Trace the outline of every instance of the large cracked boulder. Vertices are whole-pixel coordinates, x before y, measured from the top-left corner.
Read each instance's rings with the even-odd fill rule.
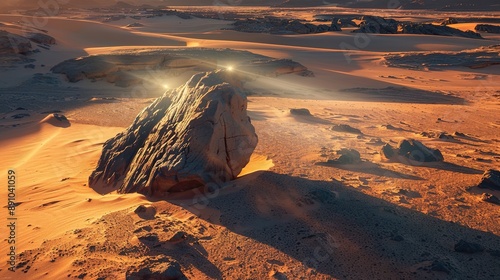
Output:
[[[196,74],[183,86],[164,95],[141,112],[130,127],[105,143],[98,165],[89,178],[89,185],[94,188],[101,189],[108,187],[115,188],[121,193],[139,192],[146,195],[162,197],[171,192],[180,192],[211,184],[218,184],[235,179],[248,162],[257,144],[258,139],[247,113],[247,99],[240,90],[240,86],[235,74],[223,71]]]

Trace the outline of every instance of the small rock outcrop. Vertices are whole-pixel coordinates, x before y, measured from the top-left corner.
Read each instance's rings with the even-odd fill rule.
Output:
[[[21,54],[26,54],[32,51],[32,46],[30,41],[26,38],[6,31],[0,30],[0,55]]]
[[[480,34],[473,31],[464,31],[446,26],[440,25],[427,24],[419,23],[409,23],[400,25],[401,33],[406,34],[419,34],[428,35],[451,36],[456,36],[468,38],[478,39],[482,39],[482,36]]]
[[[183,274],[181,270],[181,266],[176,262],[169,258],[163,255],[155,257],[149,257],[145,260],[138,266],[129,267],[124,278],[127,280],[137,280],[154,279],[177,280],[187,280],[187,277]]]
[[[475,30],[479,32],[494,33],[500,33],[500,26],[496,25],[484,24],[478,24],[477,26],[476,24]]]
[[[312,116],[312,115],[308,109],[304,108],[294,108],[290,109],[290,115],[303,116]]]
[[[393,148],[391,145],[387,144],[381,148],[381,153],[384,157],[388,159],[392,159],[398,156],[402,156],[411,160],[422,162],[439,162],[444,161],[443,155],[441,153],[438,149],[433,149],[427,147],[419,141],[411,139],[405,139],[398,143],[397,148]]]
[[[440,25],[444,26],[446,25],[455,24],[459,23],[457,19],[452,17],[449,17],[440,22]]]
[[[89,177],[89,187],[101,189],[112,187],[117,188],[120,193],[138,192],[146,195],[162,197],[171,192],[179,192],[211,184],[217,184],[235,179],[249,160],[258,140],[247,113],[247,99],[239,89],[239,80],[232,73],[224,71],[196,74],[183,86],[164,95],[141,112],[130,127],[105,143],[101,157],[95,170]]]
[[[398,22],[393,19],[386,19],[381,17],[375,16],[363,16],[360,25],[359,29],[352,31],[355,33],[367,33],[390,34],[396,34],[398,31]]]
[[[352,164],[361,163],[361,159],[360,154],[357,150],[353,149],[351,149],[343,148],[343,149],[336,151],[336,157],[327,161],[328,164]]]
[[[499,171],[491,169],[486,171],[485,171],[478,185],[477,184],[478,187],[483,189],[500,190],[500,171]]]
[[[36,43],[41,44],[55,45],[56,43],[56,39],[46,34],[40,33],[28,33],[26,36],[28,39]]]
[[[257,33],[286,34],[305,34],[322,33],[330,31],[341,31],[340,27],[331,25],[330,26],[323,24],[317,25],[309,23],[302,23],[301,21],[294,19],[282,19],[270,17],[261,18],[237,20],[233,25],[233,29],[240,32]]]
[[[337,124],[339,125],[334,125],[331,129],[334,131],[339,132],[343,132],[355,134],[362,134],[361,130],[358,129],[350,126],[351,125],[343,124]]]

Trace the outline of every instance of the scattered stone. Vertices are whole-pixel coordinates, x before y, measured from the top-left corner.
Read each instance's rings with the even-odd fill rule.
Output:
[[[477,26],[476,24],[475,30],[479,32],[494,33],[500,33],[500,26],[496,25],[482,24],[478,24]]]
[[[424,145],[419,141],[412,139],[406,139],[399,142],[398,146],[395,150],[390,144],[386,144],[383,148],[382,146],[381,154],[388,159],[391,159],[398,155],[405,157],[411,160],[422,162],[438,162],[445,161],[441,153],[438,149],[433,149],[429,148]]]
[[[226,71],[195,74],[184,86],[168,92],[142,111],[128,129],[105,143],[99,163],[89,179],[89,186],[94,188],[117,187],[120,193],[129,193],[136,192],[152,196],[162,197],[171,192],[180,192],[208,185],[220,186],[221,183],[235,179],[248,162],[257,144],[257,134],[247,114],[247,99],[238,86],[240,82],[236,76]],[[169,96],[173,96],[172,102]]]
[[[467,135],[463,133],[456,131],[453,133],[453,136],[463,137],[467,137]]]
[[[483,193],[481,197],[481,199],[482,201],[498,205],[500,205],[500,199],[494,195],[487,193]]]
[[[386,159],[390,159],[394,158],[397,154],[397,152],[391,145],[387,143],[381,149],[381,155],[385,157]]]
[[[126,280],[134,280],[155,279],[178,280],[187,280],[186,276],[182,273],[181,267],[177,262],[173,261],[165,256],[161,255],[154,257],[149,257],[145,260],[139,265],[128,268],[126,275]]]
[[[290,109],[290,113],[293,115],[304,116],[312,116],[309,110],[304,108],[300,108],[296,109]]]
[[[499,171],[491,169],[486,171],[485,171],[477,187],[484,189],[499,190],[500,190],[500,171]]]
[[[360,153],[354,149],[350,149],[344,148],[343,149],[336,151],[337,158],[328,160],[327,163],[332,164],[354,164],[359,163],[361,162]]]
[[[480,244],[468,242],[464,240],[460,240],[454,247],[454,250],[457,252],[471,254],[482,252],[484,251],[484,249]]]
[[[346,124],[338,124],[340,125],[335,125],[331,128],[333,131],[342,132],[350,133],[355,134],[362,134],[362,133],[359,129],[355,128],[352,127]]]

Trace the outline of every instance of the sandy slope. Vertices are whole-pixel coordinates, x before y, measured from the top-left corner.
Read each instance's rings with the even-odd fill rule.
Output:
[[[59,41],[58,45],[37,55],[37,63],[44,62],[48,67],[31,71],[20,68],[1,73],[3,104],[0,121],[0,173],[14,167],[19,176],[17,216],[19,220],[17,236],[20,269],[13,275],[2,264],[0,276],[15,279],[84,278],[123,279],[128,267],[153,262],[155,256],[163,256],[170,261],[179,263],[187,277],[194,279],[443,279],[456,278],[495,279],[500,275],[500,261],[494,250],[500,250],[499,206],[479,201],[480,190],[471,188],[488,168],[500,168],[500,105],[498,81],[500,66],[477,69],[460,68],[437,71],[418,71],[385,67],[381,56],[388,52],[458,50],[499,43],[498,39],[486,40],[423,36],[372,36],[365,47],[347,51],[339,47],[342,42],[354,44],[355,37],[347,32],[300,36],[277,36],[214,30],[227,23],[177,21],[157,19],[145,23],[145,28],[122,28],[124,21],[113,25],[76,20],[51,19],[45,29]],[[315,73],[315,77],[284,76],[277,78],[259,78],[245,85],[251,93],[249,111],[260,140],[247,174],[215,194],[203,193],[185,194],[170,201],[151,202],[139,195],[99,194],[86,186],[88,176],[95,165],[103,142],[122,130],[151,99],[125,97],[128,89],[113,89],[104,82],[63,83],[59,91],[48,89],[6,89],[65,59],[81,55],[112,52],[125,48],[150,47],[175,47],[183,46],[230,47],[301,62]],[[378,139],[393,144],[403,138],[415,138],[443,152],[446,163],[422,165],[406,162],[387,162],[380,157]],[[323,163],[339,148],[356,148],[365,162],[356,166],[334,166]],[[480,243],[487,251],[472,255],[454,252],[453,247],[460,239]],[[60,99],[47,109],[33,106],[42,97],[38,90],[45,90]],[[422,137],[420,132],[447,132],[451,134],[456,131],[468,135],[449,140]],[[362,136],[330,131],[333,124],[348,124],[361,130]],[[41,112],[61,109],[70,121],[63,124]],[[290,116],[289,108],[310,109],[312,117]],[[30,117],[13,120],[17,106],[29,109]],[[139,205],[154,207],[144,213],[133,213]],[[397,87],[380,95],[375,89]],[[368,88],[360,92],[341,91],[352,88]],[[0,21],[14,21],[13,16],[1,16]],[[168,32],[176,30],[176,34],[160,34],[164,25]],[[5,265],[7,257],[2,251],[0,262]],[[172,238],[181,231],[186,238]],[[6,209],[2,207],[1,218],[7,217]],[[6,197],[6,189],[1,188],[0,197]],[[0,240],[7,238],[5,231],[1,231]],[[195,28],[198,23],[205,26],[201,31]]]

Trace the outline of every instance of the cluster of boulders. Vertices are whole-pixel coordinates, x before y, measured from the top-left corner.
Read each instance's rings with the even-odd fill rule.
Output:
[[[240,82],[234,73],[227,71],[218,71],[207,73],[200,73],[193,76],[185,85],[162,96],[141,112],[130,127],[105,143],[98,165],[89,177],[89,186],[98,189],[108,187],[117,188],[120,193],[128,193],[137,192],[148,195],[162,197],[172,192],[179,192],[210,185],[215,187],[227,181],[235,179],[248,162],[257,144],[258,138],[247,114],[247,99],[240,89]]]
[[[31,42],[28,38],[11,33],[6,31],[0,30],[0,55],[19,54],[26,54],[32,51],[32,46]]]
[[[494,33],[500,33],[500,26],[496,25],[484,24],[478,24],[477,26],[476,24],[475,30],[479,32]]]
[[[238,20],[233,23],[233,30],[242,32],[257,33],[286,34],[304,34],[321,33],[331,31],[341,31],[340,25],[335,24],[327,25],[323,24],[317,25],[310,23],[303,23],[298,20],[281,19],[277,18],[267,17],[266,18],[244,19]]]
[[[402,22],[397,21],[393,19],[386,19],[382,17],[374,16],[363,16],[358,29],[353,31],[355,33],[367,33],[390,34],[419,34],[428,35],[451,36],[456,36],[470,38],[480,39],[482,38],[480,34],[472,31],[463,31],[443,25],[437,25],[424,23]]]
[[[388,144],[382,147],[381,154],[386,158],[391,160],[395,159],[399,156],[415,161],[420,162],[441,162],[445,160],[442,154],[438,149],[434,149],[427,147],[419,141],[412,139],[406,139],[399,142],[397,147],[395,148]]]
[[[409,52],[394,54],[389,54],[384,57],[386,65],[393,67],[396,67],[412,69],[433,68],[452,67],[462,66],[472,68],[482,68],[500,64],[500,57],[498,54],[500,50],[500,45],[491,45],[469,50],[445,52],[429,52],[425,53],[419,52]]]
[[[34,51],[32,43],[41,44],[51,45],[56,44],[56,40],[52,37],[46,34],[40,33],[36,33],[32,32],[28,33],[24,36],[17,35],[0,29],[0,55],[26,55]]]

